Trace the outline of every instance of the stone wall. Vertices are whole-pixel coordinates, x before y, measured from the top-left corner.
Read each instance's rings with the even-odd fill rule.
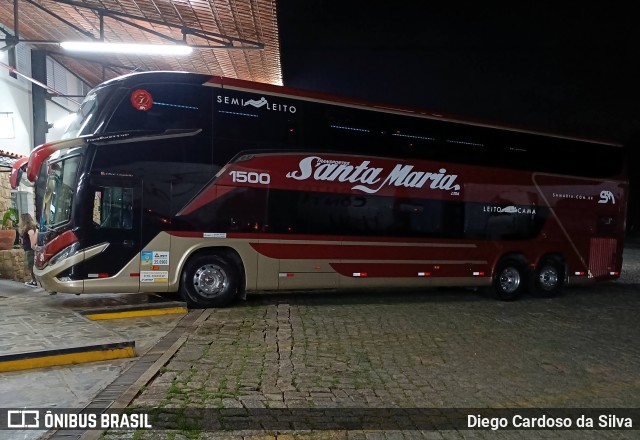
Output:
[[[18,281],[29,281],[31,277],[30,273],[25,270],[25,252],[21,249],[12,249],[10,250],[6,250],[0,251],[0,278],[5,279],[10,279]]]
[[[0,250],[0,278],[5,279],[10,279],[18,281],[27,281],[31,279],[30,273],[25,274],[24,260],[26,255],[22,249],[12,249],[10,250]],[[0,219],[11,205],[11,192],[9,180],[10,172],[3,172],[9,169],[0,168]]]
[[[11,189],[9,180],[10,174],[10,168],[0,167],[0,220],[8,208],[12,206],[11,203]]]

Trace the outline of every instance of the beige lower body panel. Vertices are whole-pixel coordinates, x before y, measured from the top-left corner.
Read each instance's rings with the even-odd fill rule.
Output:
[[[490,285],[492,281],[490,278],[470,277],[433,277],[411,278],[363,278],[340,276],[338,288],[350,289],[359,288],[397,288],[400,286],[409,288],[430,287],[478,287]]]
[[[231,251],[237,253],[243,264],[246,290],[251,291],[380,288],[452,286],[485,286],[491,284],[491,277],[417,277],[413,278],[387,277],[361,277],[341,275],[333,269],[332,264],[354,262],[336,260],[284,259],[271,258],[260,254],[253,248],[252,243],[261,243],[261,239],[227,239],[225,234],[217,234],[213,237],[181,237],[161,232],[141,251],[147,255],[164,254],[169,260],[167,265],[154,265],[139,254],[133,259],[117,274],[111,277],[76,281],[61,281],[55,276],[83,258],[89,258],[100,250],[93,249],[93,254],[84,251],[82,257],[74,256],[55,266],[36,271],[36,275],[48,290],[73,293],[146,292],[176,292],[180,290],[181,275],[189,258],[199,252]],[[389,261],[388,264],[419,263],[419,261]],[[446,264],[469,264],[464,261],[450,261]],[[264,240],[269,243],[280,243],[273,240]],[[421,261],[430,264],[434,261]]]

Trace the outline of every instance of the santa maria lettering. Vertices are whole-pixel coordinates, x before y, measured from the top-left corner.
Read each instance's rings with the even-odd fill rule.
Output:
[[[448,174],[446,168],[440,168],[437,172],[417,170],[413,165],[397,164],[389,173],[383,168],[370,166],[372,161],[365,160],[356,166],[347,161],[333,160],[326,160],[316,156],[311,156],[300,160],[297,170],[286,173],[286,177],[301,181],[311,178],[316,181],[345,182],[356,184],[350,188],[370,194],[376,193],[384,187],[389,186],[413,188],[421,188],[426,187],[437,190],[459,191],[461,187],[455,183],[458,176],[454,174]]]

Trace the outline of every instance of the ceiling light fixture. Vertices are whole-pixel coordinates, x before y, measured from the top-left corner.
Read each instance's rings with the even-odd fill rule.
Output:
[[[67,42],[61,42],[60,46],[64,49],[72,51],[79,51],[99,53],[117,53],[126,54],[149,55],[166,55],[170,56],[181,55],[187,55],[192,53],[193,48],[185,45],[170,45],[148,44],[113,43],[107,42],[80,42],[71,41]]]

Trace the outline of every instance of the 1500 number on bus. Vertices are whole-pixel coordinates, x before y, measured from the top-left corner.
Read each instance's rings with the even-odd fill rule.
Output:
[[[270,175],[267,173],[263,173],[240,171],[236,171],[234,170],[229,173],[234,183],[248,183],[268,185],[270,182]]]

